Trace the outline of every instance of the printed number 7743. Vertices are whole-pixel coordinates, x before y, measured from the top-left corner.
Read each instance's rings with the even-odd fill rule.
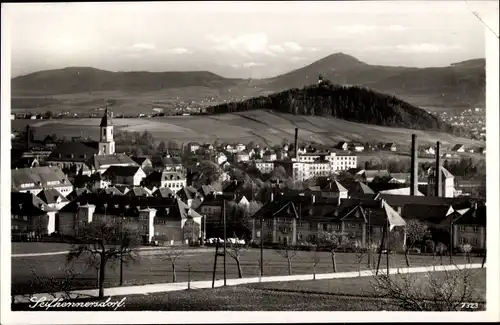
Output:
[[[479,303],[462,303],[461,306],[462,309],[477,309],[479,307],[478,304]]]

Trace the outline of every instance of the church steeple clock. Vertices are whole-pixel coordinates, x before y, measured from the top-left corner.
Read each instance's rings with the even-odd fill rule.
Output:
[[[108,106],[106,102],[105,112],[100,124],[100,130],[99,153],[101,155],[111,155],[115,153],[115,143],[113,139],[113,124],[110,112],[108,112]]]

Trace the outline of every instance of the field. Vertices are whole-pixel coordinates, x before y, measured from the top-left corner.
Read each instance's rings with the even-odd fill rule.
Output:
[[[333,145],[340,141],[381,142],[393,142],[400,146],[399,151],[408,151],[411,144],[411,133],[417,134],[420,144],[434,144],[438,140],[442,142],[443,149],[461,143],[468,147],[475,147],[484,146],[484,142],[457,137],[444,133],[385,127],[351,122],[334,118],[327,118],[315,116],[300,116],[258,110],[241,113],[203,116],[174,116],[151,119],[139,118],[135,119],[121,118],[114,119],[116,131],[142,132],[146,130],[152,133],[157,141],[163,141],[175,140],[186,143],[191,141],[212,143],[216,140],[232,143],[236,141],[246,143],[251,141],[268,145],[281,144],[283,140],[293,141],[295,128],[299,128],[299,142],[312,142],[328,145]],[[12,130],[23,130],[27,123],[35,127],[36,137],[40,138],[47,134],[55,133],[60,136],[85,136],[97,140],[99,135],[99,118],[88,119],[34,120],[12,120]]]
[[[144,295],[132,295],[124,297],[113,297],[113,301],[118,301],[125,297],[125,304],[119,311],[137,311],[144,310],[167,311],[361,311],[400,310],[392,301],[386,299],[374,298],[370,277],[307,281],[267,283],[209,289],[188,290]],[[484,310],[486,283],[486,271],[482,270],[475,270],[471,279],[471,284],[475,290],[473,296],[479,304],[479,310]],[[411,275],[417,283],[425,283],[425,273]],[[27,310],[27,304],[14,305],[15,310]],[[421,285],[423,292],[428,292],[428,286]],[[438,276],[443,274],[439,271]]]
[[[50,291],[39,282],[35,280],[34,274],[43,279],[51,277],[62,278],[65,270],[68,266],[65,255],[47,255],[27,257],[12,257],[12,294],[20,294]],[[133,261],[124,267],[124,285],[130,285],[172,282],[172,270],[170,262],[165,259],[165,251],[143,252]],[[179,258],[176,264],[177,282],[188,281],[188,265],[191,269],[190,276],[192,281],[212,279],[215,248],[210,248],[185,250],[184,255]],[[264,276],[288,275],[287,260],[274,250],[264,250]],[[251,249],[242,253],[241,262],[244,277],[258,276],[259,270],[260,249]],[[358,267],[362,270],[367,269],[367,255],[358,266],[356,255],[349,253],[337,253],[337,272],[358,271]],[[82,261],[75,264],[74,269],[78,272],[85,270],[74,283],[74,289],[96,288],[96,269],[85,269],[85,263]],[[313,274],[312,253],[305,251],[299,251],[297,255],[292,261],[292,268],[293,274]],[[316,273],[332,273],[332,264],[330,254],[326,252],[319,252],[320,261],[316,268]],[[110,265],[106,270],[105,287],[117,286],[119,281],[119,265]],[[432,256],[414,255],[410,258],[412,266],[423,266],[432,265],[433,261]],[[227,278],[238,278],[236,263],[228,255],[227,260]],[[405,267],[404,256],[399,254],[390,254],[390,267]],[[223,279],[223,259],[219,257],[218,261],[216,279]],[[454,256],[454,263],[465,263],[464,256]],[[481,263],[482,257],[473,257],[472,263]],[[381,261],[381,267],[386,267],[386,260],[384,256]],[[449,258],[443,256],[443,264],[449,264]],[[435,258],[434,263],[440,264],[440,258]],[[18,254],[21,250],[25,252],[26,248],[15,250]],[[38,251],[51,251],[49,248]],[[59,247],[51,249],[64,250]]]

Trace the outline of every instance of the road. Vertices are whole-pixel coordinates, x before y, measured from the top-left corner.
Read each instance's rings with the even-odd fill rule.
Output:
[[[64,279],[65,269],[72,268],[77,272],[82,272],[71,284],[71,289],[84,289],[95,288],[97,284],[97,270],[89,267],[84,259],[78,261],[72,266],[68,266],[65,254],[53,255],[31,256],[12,258],[11,262],[12,276],[12,294],[19,294],[39,292],[61,291],[60,284],[52,285],[53,281],[48,280],[52,278],[59,282]],[[168,259],[166,250],[144,251],[135,259],[124,266],[124,285],[135,285],[168,282],[172,282],[172,265]],[[215,248],[207,249],[185,250],[183,255],[178,258],[175,264],[176,268],[177,282],[187,281],[189,276],[192,281],[211,280],[213,275],[214,258]],[[287,260],[274,250],[264,250],[264,276],[288,275]],[[241,253],[241,263],[244,277],[253,277],[259,275],[259,269],[260,249],[251,249]],[[309,274],[313,272],[312,253],[300,250],[292,261],[292,268],[293,274]],[[358,271],[358,264],[355,255],[350,253],[337,253],[337,272]],[[119,285],[119,265],[115,263],[106,267],[105,276],[105,287],[113,287]],[[319,252],[320,261],[316,267],[316,273],[327,273],[332,272],[332,264],[330,254],[326,252]],[[432,265],[432,256],[415,256],[410,257],[411,266],[419,266]],[[227,255],[227,278],[238,278],[238,272],[235,261]],[[390,255],[390,267],[405,267],[404,255]],[[216,279],[223,279],[223,258],[219,257],[217,266]],[[359,267],[363,270],[367,268],[367,260],[366,255]],[[454,261],[461,264],[465,262],[463,257],[457,256]],[[482,258],[473,258],[472,263],[481,263]],[[386,267],[385,256],[381,262],[381,267]],[[443,258],[444,264],[448,264],[450,258]],[[440,264],[440,259],[436,258],[436,264]]]

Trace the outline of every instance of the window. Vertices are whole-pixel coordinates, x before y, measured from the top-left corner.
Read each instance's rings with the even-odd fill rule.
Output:
[[[28,220],[28,217],[27,216],[23,216],[23,220],[26,221]]]
[[[273,234],[271,231],[267,233],[267,237],[270,238],[274,237],[273,236]]]
[[[460,243],[463,244],[467,244],[468,242],[467,238],[465,237],[461,237],[460,239]]]
[[[327,231],[328,227],[328,225],[327,224],[323,224],[323,231]]]
[[[465,232],[465,226],[459,226],[459,230],[462,232]]]
[[[479,231],[479,227],[478,226],[474,226],[473,229],[474,232],[478,232]]]
[[[473,243],[474,245],[478,245],[478,239],[477,238],[473,238]]]

